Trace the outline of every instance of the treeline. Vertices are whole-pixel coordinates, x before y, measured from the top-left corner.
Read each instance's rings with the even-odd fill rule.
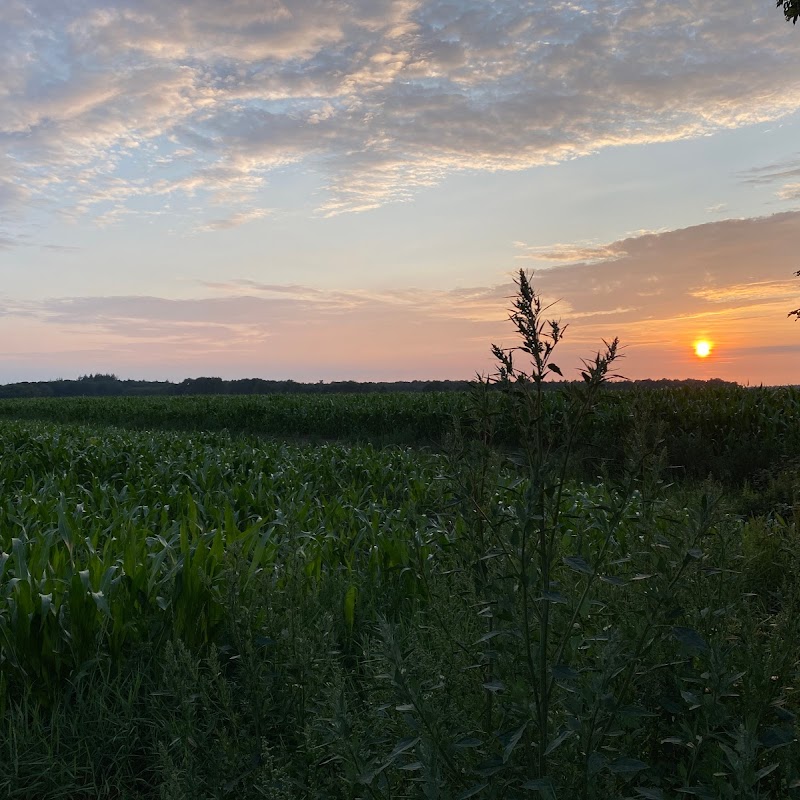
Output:
[[[217,377],[188,378],[180,382],[121,379],[112,374],[90,374],[74,380],[61,379],[52,381],[12,383],[0,386],[0,398],[86,397],[142,396],[223,395],[314,394],[422,392],[465,391],[469,386],[469,381],[423,380],[388,382],[370,382],[344,381],[305,383],[292,380],[273,380],[257,378],[227,380]]]
[[[472,382],[464,380],[423,380],[384,382],[341,381],[306,383],[289,380],[275,380],[256,378],[227,380],[217,377],[188,378],[180,382],[119,379],[116,375],[99,373],[82,376],[75,380],[61,379],[52,381],[11,383],[0,386],[0,398],[101,397],[215,395],[327,394],[408,393],[466,391]],[[682,386],[736,385],[717,378],[708,381],[663,379],[619,382],[612,385],[617,389],[626,390],[636,387],[655,388],[666,388]],[[568,381],[555,381],[546,384],[547,389],[556,389],[564,386]]]

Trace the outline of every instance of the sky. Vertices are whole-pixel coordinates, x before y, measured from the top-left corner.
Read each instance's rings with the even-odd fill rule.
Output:
[[[567,379],[608,340],[619,336],[624,357],[617,370],[629,378],[721,378],[745,384],[800,384],[800,324],[786,315],[800,305],[800,30],[786,22],[772,0],[711,3],[694,0],[588,0],[584,3],[533,0],[5,0],[0,5],[0,383],[112,372],[123,378],[180,380],[205,375],[310,381],[460,379],[493,373],[490,345],[516,345],[508,316],[516,274],[524,268],[552,316],[568,326],[555,358]],[[707,359],[696,358],[692,345],[703,338],[714,345]]]

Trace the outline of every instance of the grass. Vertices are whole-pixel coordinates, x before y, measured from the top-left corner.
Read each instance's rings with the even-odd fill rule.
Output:
[[[605,387],[618,356],[614,342],[585,364],[583,387],[556,395],[542,390],[563,330],[549,325],[523,274],[513,316],[524,351],[496,351],[499,372],[459,400],[449,439],[437,434],[435,450],[354,442],[311,445],[252,436],[230,424],[230,397],[211,401],[203,414],[180,398],[173,409],[184,430],[148,429],[132,410],[129,428],[107,427],[123,401],[64,407],[59,422],[6,417],[0,424],[0,794],[10,798],[524,798],[788,798],[800,796],[800,747],[797,732],[800,620],[799,474],[791,459],[796,425],[791,394],[715,392],[623,395]],[[359,398],[351,418],[384,420],[370,431],[390,430],[391,406]],[[401,418],[412,428],[425,409],[409,407]],[[750,449],[757,469],[748,468],[742,442],[758,440]]]

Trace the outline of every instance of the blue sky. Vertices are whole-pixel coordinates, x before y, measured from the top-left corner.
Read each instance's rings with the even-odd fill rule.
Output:
[[[468,377],[491,369],[489,342],[512,344],[505,311],[516,270],[534,270],[534,283],[569,325],[561,364],[576,364],[605,338],[619,335],[625,347],[624,372],[632,377],[722,377],[746,383],[800,383],[800,329],[785,314],[800,304],[800,257],[800,35],[767,0],[721,5],[688,0],[578,3],[442,0],[373,0],[60,2],[7,0],[0,7],[0,382],[112,371],[124,377],[253,376],[307,380]],[[702,336],[715,342],[710,358],[693,357],[691,344]]]

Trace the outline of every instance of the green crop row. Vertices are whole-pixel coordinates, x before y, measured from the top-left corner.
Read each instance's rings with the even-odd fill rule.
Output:
[[[3,453],[0,478],[0,683],[32,682],[46,694],[101,650],[117,661],[134,645],[155,637],[177,636],[193,648],[217,641],[227,599],[222,574],[232,550],[247,563],[246,579],[267,572],[279,591],[290,563],[308,578],[309,592],[325,571],[359,576],[358,582],[410,596],[416,591],[409,565],[412,556],[408,536],[416,537],[415,559],[427,555],[428,539],[439,535],[429,516],[447,502],[435,461],[398,448],[378,452],[369,447],[320,446],[316,448],[234,442],[221,435],[106,431],[100,436],[76,429],[7,421],[0,426]]]
[[[137,429],[157,429],[227,431],[279,437],[305,437],[319,439],[377,440],[381,442],[414,443],[440,441],[465,401],[459,393],[399,394],[375,393],[362,395],[275,395],[114,398],[35,398],[23,400],[0,400],[0,418],[39,419],[54,422],[120,426]]]
[[[34,399],[0,401],[0,419],[37,419],[60,423],[118,426],[137,430],[225,431],[277,438],[441,445],[450,437],[456,424],[469,436],[472,399],[468,393],[392,394],[377,393],[360,395],[300,395]],[[624,462],[625,449],[631,438],[645,436],[651,443],[662,442],[666,461],[676,476],[714,477],[739,482],[800,453],[800,388],[748,388],[710,385],[701,387],[606,389],[600,396],[595,412],[581,424],[579,459],[591,476],[602,466],[619,472]],[[489,413],[493,414],[495,443],[512,447],[518,435],[508,413],[507,399],[502,391],[490,392]],[[552,420],[567,419],[571,389],[546,391],[544,411]]]

